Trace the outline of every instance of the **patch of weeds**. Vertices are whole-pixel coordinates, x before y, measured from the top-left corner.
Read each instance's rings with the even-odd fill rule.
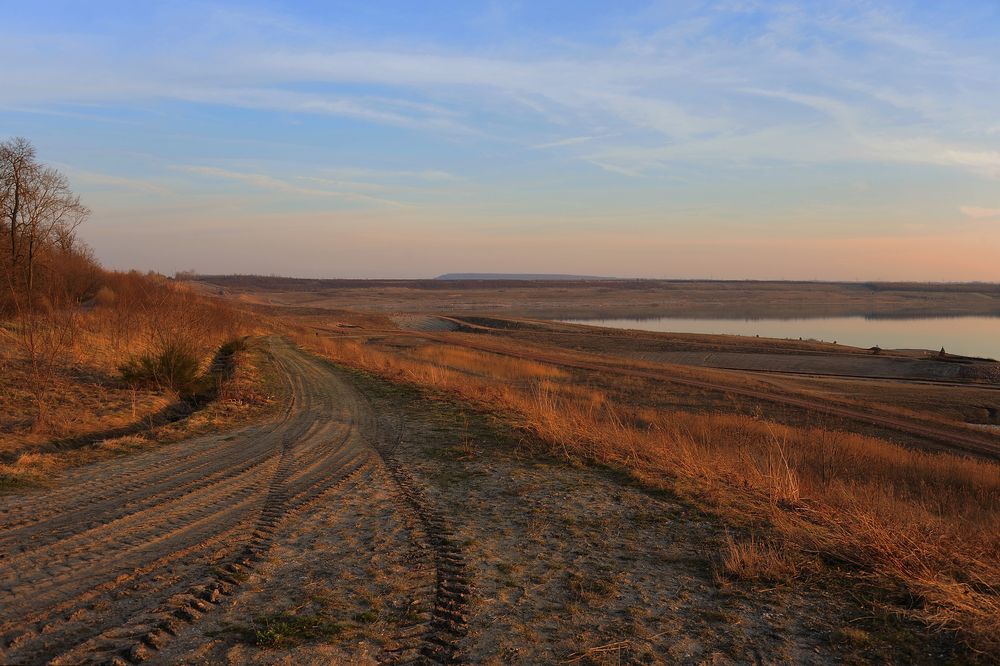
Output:
[[[649,527],[656,526],[664,522],[664,513],[658,512],[639,511],[630,516],[631,522],[637,526],[644,526]]]
[[[716,609],[701,609],[696,612],[704,619],[709,622],[730,624],[734,623],[734,619],[732,615],[723,611]]]
[[[474,470],[470,470],[463,467],[451,466],[447,468],[442,467],[428,475],[437,486],[446,486],[469,483],[472,479],[479,478],[486,476],[484,472]]]
[[[368,610],[353,616],[354,621],[360,624],[372,624],[378,621],[379,617],[378,612],[373,609]]]
[[[507,587],[511,588],[518,587],[518,583],[515,579],[515,566],[511,563],[502,561],[495,565],[498,573],[497,580],[498,584],[502,587]]]
[[[768,540],[751,535],[748,539],[738,540],[727,533],[720,564],[715,576],[720,585],[725,583],[727,579],[759,584],[786,585],[800,575],[802,567],[801,556],[784,544],[775,544]]]
[[[847,626],[834,631],[831,637],[834,642],[846,644],[859,648],[868,646],[871,642],[871,635],[866,631],[860,628]]]
[[[413,599],[406,607],[404,611],[393,614],[390,621],[400,624],[407,625],[411,625],[425,620],[424,610],[420,605],[419,601]]]
[[[575,571],[568,573],[567,588],[572,598],[581,602],[592,604],[609,598],[615,592],[615,585],[609,573],[600,571],[583,573]]]
[[[10,473],[0,473],[0,494],[31,488],[38,488],[47,486],[45,482],[40,476],[29,473],[23,473],[14,472]]]
[[[340,637],[344,631],[343,626],[327,618],[316,615],[296,615],[286,611],[254,618],[248,627],[233,627],[241,636],[244,641],[262,648],[280,648],[296,645],[306,641],[317,641],[330,642]]]
[[[229,571],[228,569],[216,568],[216,574],[220,576],[224,575],[242,583],[248,580],[251,574],[245,571]]]

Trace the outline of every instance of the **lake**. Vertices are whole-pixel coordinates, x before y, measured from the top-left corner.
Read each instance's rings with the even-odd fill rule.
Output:
[[[788,339],[812,339],[864,348],[878,346],[884,349],[925,349],[937,351],[943,347],[948,353],[996,359],[1000,359],[1000,317],[973,316],[924,318],[872,318],[860,316],[784,319],[715,319],[666,317],[641,319],[575,319],[568,322],[615,328],[668,332],[741,335]]]

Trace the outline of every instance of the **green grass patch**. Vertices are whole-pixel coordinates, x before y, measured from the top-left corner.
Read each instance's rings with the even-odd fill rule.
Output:
[[[341,637],[345,629],[343,625],[319,615],[296,615],[286,611],[254,618],[250,626],[234,627],[244,641],[262,648],[280,648],[293,646],[309,641],[331,642]]]
[[[373,609],[370,609],[361,613],[357,614],[353,617],[354,621],[360,624],[372,624],[378,621],[379,617],[378,612]]]

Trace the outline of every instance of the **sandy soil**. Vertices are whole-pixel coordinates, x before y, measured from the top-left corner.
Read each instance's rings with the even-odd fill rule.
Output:
[[[406,637],[420,634],[429,620],[435,583],[434,568],[421,548],[417,523],[382,466],[373,463],[350,482],[326,495],[321,503],[287,528],[279,531],[265,561],[254,571],[239,591],[216,611],[183,632],[156,657],[158,663],[221,664],[284,664],[377,663],[395,658],[394,650],[406,645]],[[248,640],[247,632],[267,630],[268,620],[278,613],[323,619],[330,624],[321,640],[290,639],[265,650],[258,647],[256,634]]]
[[[725,533],[707,516],[670,495],[648,493],[610,470],[578,467],[537,456],[500,425],[451,403],[341,370],[275,339],[270,349],[289,384],[288,409],[275,421],[68,471],[57,489],[0,498],[0,657],[2,663],[318,663],[836,663],[875,660],[909,663],[935,660],[942,655],[911,641],[883,638],[869,608],[856,607],[841,583],[831,595],[820,580],[751,590],[721,580],[715,573]]]
[[[650,664],[833,663],[879,659],[897,663],[928,661],[934,656],[904,646],[902,652],[860,624],[856,635],[849,628],[867,612],[853,606],[842,590],[833,596],[820,584],[768,585],[769,589],[748,589],[720,582],[715,569],[725,534],[706,514],[668,494],[647,492],[611,470],[573,466],[539,455],[497,424],[445,402],[435,404],[413,392],[370,381],[359,382],[379,412],[404,419],[397,455],[427,489],[429,499],[453,518],[456,537],[464,546],[473,586],[468,635],[460,641],[458,656],[469,663],[502,664],[580,663],[585,664],[646,663]]]
[[[102,462],[67,473],[56,490],[6,497],[0,500],[0,594],[0,661],[7,663],[79,663],[124,658],[140,661],[239,589],[246,576],[264,570],[282,538],[305,538],[283,530],[300,523],[311,508],[329,501],[329,494],[381,464],[369,440],[362,434],[355,407],[323,364],[278,341],[272,351],[288,380],[290,400],[287,412],[277,421],[216,436],[182,442],[127,459]]]

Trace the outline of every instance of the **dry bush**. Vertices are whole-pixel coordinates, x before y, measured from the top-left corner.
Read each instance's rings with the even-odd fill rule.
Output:
[[[798,566],[796,554],[816,554],[877,577],[902,582],[923,604],[919,616],[933,625],[958,630],[975,649],[997,648],[1000,624],[1000,465],[953,455],[916,452],[880,439],[822,429],[784,426],[741,415],[689,413],[630,408],[576,382],[569,373],[539,371],[538,363],[507,358],[494,376],[489,370],[497,354],[435,347],[414,353],[389,351],[354,340],[336,340],[302,334],[299,342],[344,363],[396,379],[451,392],[462,398],[499,412],[567,457],[587,459],[625,468],[646,483],[690,493],[729,521],[767,531],[774,539],[726,544],[724,569],[741,578],[760,575],[778,580]]]
[[[78,328],[78,317],[75,312],[57,308],[47,303],[42,307],[31,310],[18,308],[16,317],[8,328],[3,329],[4,339],[14,348],[28,370],[27,388],[33,398],[34,414],[31,430],[38,431],[46,427],[49,416],[48,411],[49,395],[68,356]]]
[[[0,492],[19,488],[25,486],[34,486],[44,483],[54,467],[53,454],[23,453],[13,463],[0,463]]]
[[[196,390],[200,374],[200,360],[192,349],[180,343],[167,343],[157,354],[149,353],[134,357],[119,367],[122,378],[131,385],[165,388],[184,396],[193,395]]]
[[[10,368],[4,378],[22,377],[23,383],[13,387],[0,380],[10,418],[3,419],[11,428],[28,421],[34,434],[67,435],[100,428],[99,418],[83,419],[78,412],[81,404],[94,402],[66,400],[76,392],[99,393],[124,389],[123,381],[132,387],[134,394],[162,393],[188,395],[201,390],[204,375],[216,351],[226,342],[258,330],[257,324],[248,314],[224,301],[200,295],[187,285],[180,285],[154,274],[101,272],[94,298],[81,306],[72,305],[67,298],[52,299],[62,307],[48,306],[20,311],[0,327],[0,348],[3,352],[3,363]],[[159,408],[160,401],[142,399],[147,410]],[[133,399],[132,418],[139,418]]]
[[[521,381],[543,378],[563,378],[567,376],[566,372],[553,366],[509,357],[501,355],[474,351],[446,345],[428,345],[417,348],[413,354],[418,359],[431,362],[435,365],[453,369],[487,378]]]
[[[731,534],[727,534],[717,574],[721,579],[730,578],[745,581],[775,583],[787,582],[799,575],[800,564],[793,559],[785,549],[776,546],[763,538],[753,535],[748,539],[737,541]]]
[[[248,314],[224,301],[199,295],[188,286],[175,283],[159,275],[132,273],[108,273],[81,322],[81,331],[75,347],[77,361],[98,367],[111,374],[120,374],[124,379],[137,385],[154,385],[181,393],[189,393],[218,348],[223,344],[258,329]]]

